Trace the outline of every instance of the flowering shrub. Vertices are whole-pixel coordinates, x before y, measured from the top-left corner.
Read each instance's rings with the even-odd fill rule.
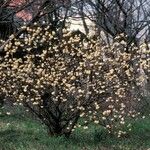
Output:
[[[62,135],[69,136],[76,127],[83,126],[86,130],[89,122],[92,122],[103,125],[109,132],[113,132],[119,136],[126,133],[122,131],[116,131],[115,128],[119,125],[124,125],[126,117],[136,117],[139,113],[134,110],[137,102],[137,95],[135,91],[136,88],[142,85],[143,79],[139,73],[140,69],[145,70],[145,77],[148,77],[150,63],[149,54],[149,50],[144,49],[144,51],[133,46],[130,50],[130,53],[125,52],[127,44],[124,40],[119,43],[117,41],[120,36],[116,37],[116,41],[109,47],[105,46],[101,46],[99,40],[87,39],[89,40],[80,39],[80,36],[72,36],[67,30],[63,30],[63,34],[60,36],[59,34],[49,30],[49,26],[45,28],[36,26],[32,27],[22,27],[27,31],[22,36],[15,38],[4,47],[5,56],[0,58],[0,81],[1,79],[0,86],[1,92],[5,93],[6,98],[11,97],[14,101],[14,105],[22,105],[37,116],[48,128],[50,135]],[[80,125],[78,121],[81,117],[83,120]]]

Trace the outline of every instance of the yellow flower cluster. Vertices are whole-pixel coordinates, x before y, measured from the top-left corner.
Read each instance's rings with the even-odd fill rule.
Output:
[[[27,31],[20,37],[15,38],[6,45],[4,49],[6,56],[0,60],[0,74],[1,72],[0,81],[1,79],[0,87],[7,97],[11,97],[15,100],[14,104],[22,104],[39,117],[49,128],[53,133],[62,134],[72,132],[76,126],[78,119],[81,117],[87,121],[83,123],[83,129],[88,129],[87,124],[88,122],[93,121],[94,123],[104,125],[111,132],[115,127],[115,122],[118,121],[120,125],[124,125],[126,116],[136,116],[137,112],[134,111],[132,106],[136,104],[136,97],[133,93],[133,87],[140,85],[143,80],[140,73],[138,73],[138,69],[143,69],[145,75],[148,79],[149,68],[150,66],[149,51],[145,50],[143,51],[133,47],[130,54],[125,52],[126,42],[121,40],[121,43],[114,42],[109,49],[107,46],[101,47],[100,41],[91,39],[86,40],[86,39],[81,40],[79,35],[72,37],[70,32],[65,29],[60,37],[59,32],[51,31],[49,26],[43,28],[36,25],[33,27],[21,27]],[[119,131],[118,135],[124,134],[124,131]],[[145,59],[146,56],[149,59]],[[57,128],[57,132],[55,127],[55,125]]]

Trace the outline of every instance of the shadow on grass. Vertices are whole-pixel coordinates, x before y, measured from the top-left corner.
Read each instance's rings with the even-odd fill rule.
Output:
[[[100,141],[93,141],[95,140],[93,135],[91,133],[87,133],[85,132],[83,136],[82,133],[76,134],[78,133],[73,134],[70,138],[71,139],[67,139],[64,137],[50,137],[46,135],[45,134],[45,133],[36,132],[31,130],[29,131],[10,129],[8,129],[0,132],[0,143],[2,150],[16,150],[20,149],[20,150],[28,149],[32,149],[36,147],[39,147],[36,149],[41,150],[39,149],[50,150],[82,150],[80,149],[87,150],[94,149],[98,146],[99,142]],[[22,145],[25,146],[21,149],[20,146]]]
[[[35,135],[34,134],[30,132],[25,132],[20,130],[8,129],[10,130],[1,131],[0,134],[0,142],[5,143],[9,143],[9,142],[11,143],[15,143],[21,141],[19,140],[29,141],[33,140],[37,141],[39,139],[35,137],[37,136]]]

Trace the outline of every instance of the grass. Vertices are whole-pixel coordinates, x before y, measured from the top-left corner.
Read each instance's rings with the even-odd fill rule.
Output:
[[[106,133],[102,128],[93,125],[87,130],[77,129],[71,137],[70,139],[67,139],[63,137],[50,137],[48,136],[45,128],[44,125],[42,125],[37,121],[30,117],[26,117],[19,113],[13,113],[15,114],[9,116],[7,115],[1,115],[0,118],[0,150],[147,150],[150,146],[150,117],[136,121],[133,122],[134,125],[130,134],[126,137],[118,139],[117,137],[111,136]]]

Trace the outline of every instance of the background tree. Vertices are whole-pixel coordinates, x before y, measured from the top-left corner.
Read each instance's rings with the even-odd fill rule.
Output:
[[[99,35],[101,31],[103,34],[102,38],[103,37],[105,36],[105,42],[106,40],[108,44],[109,43],[111,39],[115,37],[119,34],[122,33],[126,33],[129,46],[132,42],[137,43],[139,43],[139,39],[143,37],[147,37],[149,33],[149,1],[147,0],[129,0],[131,1],[125,0],[85,0],[84,3],[84,13],[83,15],[93,21],[96,25]]]

